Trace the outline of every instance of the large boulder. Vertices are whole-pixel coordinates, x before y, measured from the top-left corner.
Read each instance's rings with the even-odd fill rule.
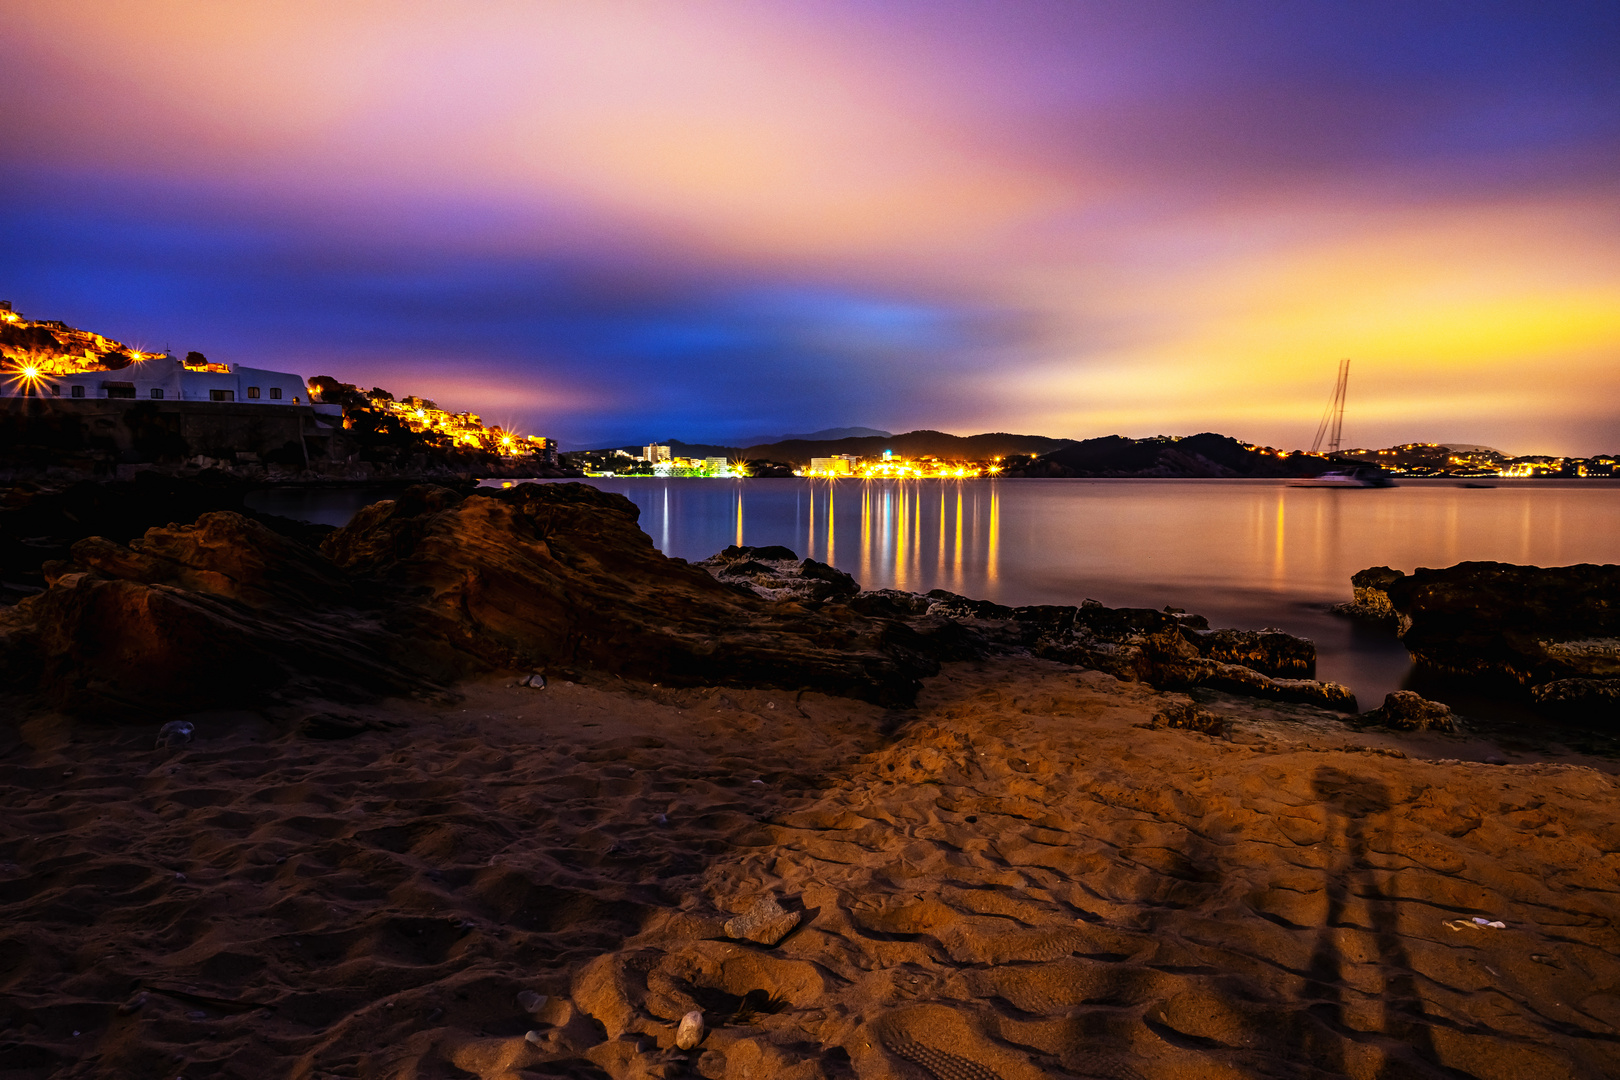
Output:
[[[321,554],[236,513],[223,511],[204,514],[195,524],[152,529],[126,547],[102,538],[88,538],[73,545],[73,563],[53,565],[48,572],[49,589],[18,604],[12,621],[26,624],[25,641],[38,662],[34,676],[56,705],[72,711],[114,717],[128,713],[257,701],[285,689],[331,696],[409,691],[432,685],[397,661],[394,641],[374,616],[359,608],[353,589]]]
[[[1604,684],[1620,678],[1620,565],[1581,564],[1562,567],[1539,567],[1490,562],[1466,562],[1444,569],[1418,569],[1410,575],[1381,566],[1354,575],[1357,604],[1371,614],[1394,618],[1397,632],[1418,666],[1434,672],[1527,689],[1539,709],[1566,719],[1613,722],[1616,711]]]
[[[1605,679],[1620,677],[1620,566],[1587,564],[1548,568],[1489,562],[1467,562],[1445,569],[1419,569],[1409,575],[1379,567],[1356,576],[1377,575],[1377,584],[1357,585],[1358,599],[1367,590],[1369,605],[1386,605],[1398,620],[1398,633],[1417,664],[1433,671],[1465,676],[1482,676],[1532,686],[1564,678]]]

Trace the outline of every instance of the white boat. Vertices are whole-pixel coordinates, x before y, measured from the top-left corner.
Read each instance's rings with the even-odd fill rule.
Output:
[[[1393,487],[1393,482],[1389,475],[1377,465],[1366,464],[1326,471],[1315,477],[1302,478],[1292,482],[1290,486],[1299,487],[1371,488]]]
[[[1347,463],[1314,476],[1296,480],[1289,486],[1302,487],[1365,488],[1382,488],[1395,486],[1388,473],[1374,463]],[[1343,417],[1347,396],[1350,361],[1344,358],[1340,363],[1334,390],[1320,424],[1311,448],[1313,454],[1321,450],[1325,437],[1329,459],[1338,454],[1342,437]]]

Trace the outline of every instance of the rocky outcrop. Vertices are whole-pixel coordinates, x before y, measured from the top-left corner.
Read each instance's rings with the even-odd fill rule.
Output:
[[[155,528],[126,545],[88,537],[47,569],[48,589],[3,612],[0,622],[8,672],[15,668],[65,709],[103,715],[312,695],[330,698],[381,693],[439,693],[444,682],[475,672],[512,667],[570,669],[617,674],[670,684],[721,684],[805,688],[896,704],[911,701],[921,677],[938,670],[937,645],[905,624],[861,615],[847,606],[774,603],[717,581],[708,572],[659,554],[636,524],[636,509],[628,500],[580,484],[528,485],[470,495],[424,486],[367,508],[317,550],[232,511],[203,514],[193,525]]]
[[[938,590],[923,594],[881,590],[860,595],[850,603],[859,611],[905,621],[912,626],[944,620],[957,624],[990,648],[1023,651],[1042,658],[1102,671],[1121,679],[1180,689],[1202,686],[1273,700],[1308,703],[1337,711],[1355,712],[1354,694],[1342,685],[1314,680],[1315,650],[1313,642],[1278,631],[1211,630],[1203,617],[1173,610],[1110,608],[1090,599],[1079,606],[1045,605],[1010,607]]]
[[[364,600],[319,553],[236,513],[222,511],[203,515],[192,525],[155,528],[127,546],[92,537],[73,545],[71,562],[52,564],[47,573],[49,589],[18,604],[10,615],[18,645],[34,657],[34,677],[56,705],[80,713],[115,718],[125,714],[257,701],[278,692],[344,698],[357,694],[437,691],[428,674],[406,657]]]
[[[1602,681],[1620,678],[1620,566],[1587,564],[1546,568],[1490,562],[1467,562],[1445,569],[1419,569],[1409,575],[1383,566],[1363,571],[1353,577],[1357,606],[1369,614],[1395,619],[1396,629],[1417,665],[1435,672],[1533,688],[1569,680]],[[1580,712],[1580,701],[1603,702],[1603,689],[1572,684],[1540,694],[1536,699],[1567,713]]]
[[[1342,615],[1371,620],[1397,620],[1398,615],[1390,599],[1389,588],[1406,575],[1386,566],[1379,566],[1360,571],[1352,575],[1353,601],[1336,605],[1333,610]]]
[[[1620,725],[1620,679],[1578,678],[1566,678],[1552,681],[1532,688],[1531,697],[1538,710],[1544,714],[1558,719],[1596,722],[1608,725]]]
[[[1456,728],[1455,717],[1450,707],[1442,703],[1429,700],[1414,692],[1405,690],[1388,693],[1382,707],[1362,714],[1361,721],[1378,724],[1402,730],[1433,730],[1452,732]]]
[[[814,605],[836,598],[850,598],[860,593],[860,587],[852,576],[829,565],[809,558],[800,560],[792,550],[782,546],[751,547],[734,545],[698,564],[723,583],[737,585],[765,599],[772,600],[790,599],[802,603]]]
[[[893,703],[911,700],[922,676],[938,670],[923,638],[901,624],[868,618],[838,604],[814,611],[796,603],[774,603],[718,581],[705,570],[660,554],[637,524],[638,509],[628,499],[582,484],[562,483],[483,491],[464,498],[445,489],[413,489],[400,499],[374,504],[325,541],[322,549],[340,569],[375,589],[411,600],[396,606],[391,623],[404,635],[433,646],[444,663],[462,670],[544,666],[576,667],[673,684],[732,684],[804,688]]]

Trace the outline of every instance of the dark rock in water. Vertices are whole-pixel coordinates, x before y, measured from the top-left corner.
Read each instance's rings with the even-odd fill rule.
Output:
[[[1296,676],[1308,678],[1315,674],[1316,650],[1313,642],[1275,630],[1247,631],[1218,629],[1192,633],[1187,635],[1203,657],[1217,662],[1242,665],[1271,676]]]
[[[1530,694],[1539,711],[1555,718],[1614,724],[1620,724],[1620,679],[1599,679],[1567,678],[1554,680],[1533,688]]]
[[[1395,620],[1398,616],[1389,596],[1389,589],[1396,582],[1405,577],[1404,573],[1385,566],[1364,569],[1352,575],[1353,602],[1336,605],[1333,609],[1336,613],[1371,620]]]
[[[849,574],[812,559],[799,560],[791,549],[782,546],[748,547],[734,545],[698,563],[723,583],[741,587],[767,600],[792,600],[809,604],[819,604],[837,598],[853,596],[859,592],[859,586]]]
[[[1359,602],[1370,610],[1394,612],[1398,632],[1416,664],[1431,671],[1533,687],[1562,680],[1607,680],[1620,678],[1620,566],[1587,564],[1546,568],[1487,562],[1465,562],[1447,569],[1417,569],[1411,576],[1381,567],[1359,573],[1353,578]],[[1564,699],[1562,691],[1548,695],[1548,701],[1570,712],[1579,693]]]
[[[1449,732],[1456,730],[1455,718],[1450,707],[1442,703],[1431,701],[1412,691],[1396,691],[1387,694],[1382,707],[1362,715],[1361,720],[1404,730],[1435,730]]]

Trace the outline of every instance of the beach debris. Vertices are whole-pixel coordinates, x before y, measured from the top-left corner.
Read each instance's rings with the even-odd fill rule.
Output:
[[[530,675],[519,678],[517,685],[537,689],[545,689],[547,684],[545,676],[537,672]]]
[[[545,1041],[545,1033],[537,1029],[531,1029],[525,1035],[525,1040],[532,1044],[540,1045]]]
[[[517,995],[517,1002],[522,1009],[531,1014],[537,1012],[547,1004],[549,997],[531,990],[524,990]]]
[[[190,743],[193,739],[195,731],[194,725],[189,722],[177,720],[168,722],[161,727],[157,738],[156,747],[172,747],[184,745]]]
[[[683,1050],[690,1050],[696,1047],[703,1039],[705,1032],[704,1018],[701,1011],[695,1010],[685,1013],[678,1026],[675,1039],[676,1046]]]
[[[138,1011],[145,1006],[149,999],[149,994],[143,991],[136,994],[118,1007],[117,1012],[121,1015],[130,1015]]]
[[[670,823],[667,814],[659,813],[652,816],[652,822],[657,825],[662,826],[666,826]]]
[[[1474,917],[1467,920],[1459,919],[1446,921],[1442,924],[1455,931],[1493,929],[1507,929],[1506,923],[1500,921],[1487,920],[1481,917]]]
[[[724,931],[731,938],[749,940],[767,946],[775,945],[797,925],[802,917],[800,912],[789,912],[782,908],[774,896],[768,895],[756,901],[748,911],[725,922]]]

